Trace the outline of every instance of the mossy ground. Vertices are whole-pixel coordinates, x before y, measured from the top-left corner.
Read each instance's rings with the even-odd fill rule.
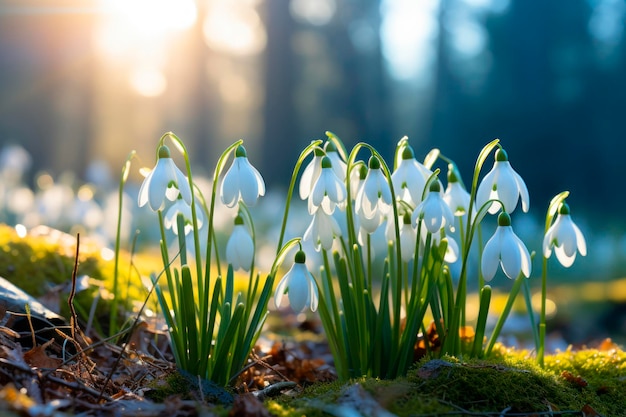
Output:
[[[40,298],[51,292],[55,286],[64,285],[64,290],[59,293],[58,306],[62,316],[68,317],[67,296],[71,283],[76,251],[76,237],[53,229],[41,229],[42,233],[20,237],[14,228],[0,223],[0,276],[11,282],[33,297]],[[101,317],[108,316],[110,295],[113,287],[114,273],[114,261],[103,257],[102,247],[87,238],[81,237],[79,248],[79,263],[77,273],[78,277],[86,275],[90,277],[91,287],[84,291],[77,293],[74,305],[80,317],[86,320],[94,300],[98,300],[96,314]],[[131,258],[129,253],[121,253],[118,277],[120,297],[130,310],[132,300],[144,300],[148,292],[141,284],[139,274],[147,275],[161,259],[154,256],[144,254]],[[107,329],[97,328],[102,335]],[[120,323],[125,319],[120,315]],[[100,324],[97,319],[93,324]],[[101,322],[108,323],[108,319]],[[121,312],[124,306],[120,306]]]
[[[559,412],[563,415],[581,415],[584,408],[591,409],[604,416],[626,416],[626,353],[616,348],[607,350],[589,349],[574,351],[570,350],[547,357],[545,367],[541,369],[527,353],[501,348],[493,358],[465,360],[453,358],[431,361],[424,360],[416,365],[405,378],[388,381],[364,378],[344,383],[338,382],[313,385],[294,397],[284,397],[266,402],[267,408],[277,416],[318,416],[326,415],[323,404],[341,404],[343,389],[352,384],[358,384],[386,410],[399,416],[470,415],[505,415],[505,411],[517,415],[539,415]]]

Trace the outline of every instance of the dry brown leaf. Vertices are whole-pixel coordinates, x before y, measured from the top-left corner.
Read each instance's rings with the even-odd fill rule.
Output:
[[[48,355],[45,350],[55,341],[52,339],[40,346],[37,346],[24,353],[24,360],[32,367],[37,368],[52,369],[56,369],[62,364],[62,360],[58,358],[53,358]]]
[[[583,417],[604,417],[601,415],[597,412],[590,406],[587,403],[582,409],[581,411],[583,415]]]
[[[252,394],[250,393],[236,396],[232,407],[229,413],[229,417],[270,417],[271,415],[268,410],[264,407],[263,403]]]

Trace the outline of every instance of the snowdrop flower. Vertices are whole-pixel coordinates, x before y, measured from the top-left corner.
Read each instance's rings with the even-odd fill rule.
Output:
[[[300,250],[295,254],[295,262],[287,273],[280,281],[277,287],[274,295],[276,308],[280,306],[283,296],[287,291],[289,301],[292,309],[297,312],[303,311],[308,304],[310,307],[311,311],[316,311],[318,306],[319,298],[318,289],[314,279],[305,264],[306,260],[306,256],[304,252]]]
[[[450,208],[443,199],[439,182],[433,181],[430,185],[429,191],[425,199],[414,209],[412,216],[412,220],[413,224],[417,224],[418,220],[422,219],[428,232],[434,234],[447,225],[452,229],[454,222],[454,217]]]
[[[438,233],[432,234],[432,244],[438,246],[441,244],[442,239],[446,238],[447,244],[446,251],[444,255],[444,261],[450,264],[455,263],[459,258],[460,252],[458,244],[454,238],[450,235],[446,234],[443,229]],[[425,233],[422,233],[422,238],[425,239]]]
[[[241,215],[236,215],[234,222],[234,228],[228,240],[226,248],[226,257],[229,264],[231,264],[234,270],[242,269],[245,271],[249,271],[254,258],[254,243],[252,238],[250,235]]]
[[[362,187],[368,171],[367,167],[363,161],[359,161],[353,165],[353,168],[350,172],[350,185],[351,199],[355,200],[359,192]]]
[[[552,252],[553,246],[558,261],[565,267],[570,267],[575,260],[577,251],[584,257],[587,251],[585,238],[580,230],[571,219],[569,205],[564,202],[560,206],[555,222],[548,228],[543,241],[543,254],[546,259],[550,257]]]
[[[356,197],[355,209],[358,216],[365,222],[374,218],[379,219],[378,226],[382,221],[383,215],[390,211],[392,202],[391,191],[386,178],[380,166],[380,161],[376,156],[372,156],[369,161],[369,169],[365,179]]]
[[[346,191],[345,184],[337,176],[333,170],[331,160],[327,157],[322,157],[321,171],[312,188],[308,201],[309,214],[313,214],[321,206],[324,211],[328,214],[332,214],[334,212],[336,205],[341,204],[346,200]]]
[[[401,253],[401,257],[404,262],[408,262],[414,257],[415,251],[415,247],[417,243],[417,233],[411,222],[411,217],[409,213],[406,213],[400,217],[402,224],[399,230]],[[386,234],[388,241],[395,241],[395,226],[396,222],[391,218],[389,218],[387,227]]]
[[[265,184],[263,179],[257,169],[252,166],[248,160],[244,146],[238,146],[235,153],[235,157],[230,168],[226,173],[222,182],[220,192],[222,202],[229,207],[233,207],[241,198],[247,206],[251,206],[256,204],[258,197],[265,195]]]
[[[470,195],[460,182],[456,172],[454,165],[450,164],[448,168],[448,184],[443,196],[444,200],[453,212],[454,216],[460,217],[467,215],[469,208],[471,196]]]
[[[311,193],[314,184],[321,172],[321,162],[324,156],[324,150],[317,148],[314,151],[314,157],[305,168],[303,172],[300,180],[299,189],[299,194],[302,200],[306,200]]]
[[[332,215],[327,213],[323,210],[317,210],[314,214],[311,222],[304,234],[303,239],[305,241],[313,240],[316,251],[320,251],[320,247],[328,251],[332,248],[334,237],[339,237],[342,233],[338,222]]]
[[[336,146],[331,140],[326,143],[325,149],[326,155],[331,161],[333,169],[338,178],[344,181],[346,177],[347,167],[346,163],[342,160],[340,156]]]
[[[413,151],[409,145],[405,145],[401,155],[400,162],[391,177],[393,186],[397,194],[397,197],[413,205],[419,204],[422,200],[422,197],[426,183],[432,172],[422,164],[415,159]]]
[[[191,204],[192,198],[191,190],[186,176],[178,169],[170,155],[169,147],[165,146],[161,146],[158,151],[158,159],[155,167],[145,178],[139,190],[138,203],[139,207],[143,207],[147,202],[153,211],[158,211],[163,209],[165,205],[165,198],[173,202],[180,195],[187,204]]]
[[[522,209],[526,213],[529,208],[529,194],[525,183],[521,177],[511,166],[506,152],[500,148],[495,152],[495,161],[492,169],[488,172],[479,185],[476,196],[476,203],[479,208],[490,199],[498,199],[503,203],[505,212],[513,212],[517,205],[518,199],[521,199]],[[492,203],[489,208],[489,213],[494,214],[500,210],[501,205]]]
[[[521,274],[528,278],[531,272],[531,261],[529,253],[526,247],[513,231],[510,216],[504,211],[498,215],[498,226],[494,234],[485,245],[482,257],[481,264],[482,272],[486,281],[490,281],[496,273],[499,263],[508,278],[515,279]]]
[[[178,228],[177,217],[179,213],[183,215],[184,221],[184,234],[187,235],[193,228],[192,211],[190,206],[179,196],[175,202],[168,209],[165,214],[163,223],[166,229],[172,229],[175,235],[178,235]],[[203,223],[202,211],[196,203],[197,228],[201,228]]]

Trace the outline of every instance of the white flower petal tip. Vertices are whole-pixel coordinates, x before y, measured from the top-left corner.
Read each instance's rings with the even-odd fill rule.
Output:
[[[544,237],[542,249],[545,258],[550,258],[553,248],[557,258],[563,267],[569,267],[575,262],[577,252],[582,256],[586,256],[587,252],[586,241],[581,231],[572,220],[570,214],[569,207],[564,201],[560,207],[555,221],[548,229]]]
[[[368,233],[372,233],[382,222],[386,214],[390,212],[392,202],[391,189],[386,177],[380,166],[380,162],[377,157],[371,156],[369,163],[369,168],[366,176],[355,198],[355,211],[362,227],[367,227]]]
[[[505,212],[501,212],[498,218],[498,226],[494,234],[485,245],[481,261],[481,267],[483,276],[486,281],[490,281],[494,277],[499,264],[507,277],[511,279],[515,279],[522,274],[528,278],[531,274],[531,259],[528,250],[524,244],[517,236],[512,229],[509,215]]]
[[[432,234],[436,233],[446,226],[451,229],[454,223],[454,216],[450,208],[444,200],[440,191],[440,184],[435,180],[431,185],[430,189],[425,199],[414,209],[412,216],[412,221],[415,226],[421,218],[427,230]]]
[[[173,160],[170,156],[169,149],[165,146],[160,146],[158,154],[159,154],[157,162],[155,166],[145,178],[140,188],[138,198],[138,206],[142,207],[147,204],[154,211],[162,210],[165,206],[165,199],[173,201],[180,195],[187,204],[191,204],[192,198],[191,190],[187,178],[178,168]]]
[[[345,185],[336,174],[332,167],[331,159],[327,157],[322,157],[321,170],[317,178],[314,183],[308,198],[309,213],[312,214],[321,207],[329,215],[333,213],[336,206],[341,205],[345,202],[347,194]]]
[[[464,216],[468,213],[471,197],[469,193],[462,185],[458,178],[454,167],[450,167],[448,174],[448,184],[444,194],[443,198],[450,208],[455,216],[459,217]]]
[[[341,229],[338,222],[332,215],[328,214],[323,210],[317,210],[313,215],[313,219],[306,230],[303,237],[303,241],[313,241],[316,252],[323,249],[328,251],[332,249],[334,238],[341,236]]]
[[[235,220],[235,225],[227,243],[226,250],[226,258],[229,264],[231,264],[234,270],[239,270],[250,271],[251,266],[254,259],[254,242],[242,220],[241,216],[237,216]]]
[[[505,211],[509,213],[514,212],[519,200],[521,200],[522,211],[527,212],[529,209],[529,195],[527,187],[520,175],[513,169],[509,161],[506,152],[502,149],[498,149],[496,152],[494,165],[490,171],[485,175],[478,188],[476,195],[476,203],[479,208],[490,200],[496,199],[502,202]],[[489,207],[489,213],[494,214],[501,210],[501,204],[491,203]]]
[[[276,308],[280,307],[283,295],[287,293],[291,308],[296,312],[302,312],[308,306],[312,311],[316,311],[319,303],[319,293],[314,278],[308,270],[305,264],[306,260],[306,255],[302,250],[296,253],[295,261],[290,269],[280,281],[276,288],[274,296]]]
[[[410,146],[405,146],[402,150],[400,161],[396,169],[391,177],[393,186],[396,193],[400,198],[410,204],[415,205],[421,202],[426,183],[432,172],[422,164],[415,159],[413,151]]]
[[[193,215],[191,207],[182,198],[178,198],[168,209],[165,214],[163,222],[166,229],[171,229],[175,235],[179,234],[177,217],[180,213],[184,219],[184,234],[187,235],[193,230]],[[204,217],[202,214],[202,210],[196,202],[196,223],[198,228],[202,228],[204,221]]]
[[[223,203],[229,207],[234,207],[241,199],[246,205],[251,206],[255,205],[259,197],[265,195],[265,184],[261,175],[255,167],[250,164],[243,146],[239,146],[235,153],[235,157],[230,167],[224,176],[220,189],[220,197]]]

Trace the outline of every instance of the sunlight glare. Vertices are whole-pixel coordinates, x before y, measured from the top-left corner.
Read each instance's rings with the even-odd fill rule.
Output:
[[[167,81],[162,71],[156,68],[144,67],[137,68],[130,73],[129,80],[130,84],[134,91],[135,91],[142,96],[147,97],[156,97],[162,95],[165,91],[167,87]]]
[[[380,35],[383,49],[383,53],[391,73],[396,79],[405,80],[422,77],[434,59],[435,47],[434,43],[438,33],[437,16],[439,5],[439,0],[430,0],[422,2],[418,2],[411,0],[384,0],[381,5],[382,22]]]
[[[258,14],[254,8],[249,5],[232,2],[220,2],[211,8],[203,24],[203,30],[206,42],[209,47],[217,51],[239,55],[254,55],[263,51],[267,41],[266,31]]]
[[[158,39],[163,39],[176,32],[180,32],[190,28],[194,25],[197,19],[197,8],[194,0],[101,0],[102,8],[105,12],[102,20],[94,33],[95,42],[98,48],[105,56],[122,61],[138,53],[145,54],[146,49],[150,50],[155,48]]]
[[[137,34],[145,36],[151,36],[162,33],[164,31],[177,31],[190,28],[195,22],[197,17],[197,10],[195,2],[191,0],[111,0],[104,2],[110,11],[127,29],[131,28]]]

